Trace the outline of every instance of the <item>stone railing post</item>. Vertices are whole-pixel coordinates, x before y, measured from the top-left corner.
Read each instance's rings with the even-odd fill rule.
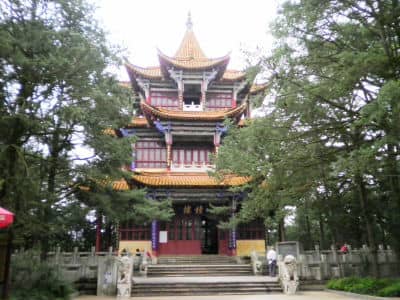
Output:
[[[56,249],[54,261],[55,265],[59,266],[61,262],[61,250],[60,246],[57,246]]]
[[[124,257],[117,258],[118,264],[117,287],[117,299],[130,299],[131,295],[132,279],[133,261],[132,257],[126,256],[122,256]]]
[[[79,258],[78,247],[74,247],[73,250],[72,258],[71,260],[71,264],[75,265],[78,264],[79,260]]]
[[[96,259],[96,253],[94,245],[93,247],[92,245],[91,249],[88,259],[88,265],[91,266],[95,266],[97,264]]]
[[[314,256],[316,260],[319,260],[320,258],[320,249],[319,245],[314,245],[315,251],[315,256]]]
[[[253,250],[251,253],[251,262],[254,276],[255,275],[261,275],[262,271],[262,262],[259,260],[257,252]]]
[[[116,292],[117,284],[117,275],[119,275],[119,268],[118,259],[112,256],[107,255],[107,256],[97,258],[98,267],[97,270],[97,296],[115,296]],[[130,284],[131,280],[129,277],[130,280],[126,279]]]
[[[327,255],[325,254],[320,254],[320,261],[321,275],[322,279],[326,279],[330,278],[330,272],[329,263],[327,259]]]
[[[332,260],[334,265],[336,266],[332,267],[332,273],[333,277],[341,277],[343,273],[342,270],[341,264],[339,260],[338,253],[337,253],[335,245],[331,245]]]
[[[300,267],[300,276],[305,279],[309,279],[311,276],[311,271],[308,264],[307,260],[306,255],[302,254],[299,254],[298,263],[298,264]]]
[[[139,274],[142,276],[147,276],[148,266],[147,249],[144,249],[144,252],[142,253],[141,262],[139,268]]]

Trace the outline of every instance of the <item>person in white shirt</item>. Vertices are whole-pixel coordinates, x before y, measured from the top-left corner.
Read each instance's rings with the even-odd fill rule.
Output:
[[[269,276],[275,277],[276,276],[276,272],[277,256],[276,252],[274,249],[274,247],[271,247],[269,251],[267,253],[267,260],[268,264]]]

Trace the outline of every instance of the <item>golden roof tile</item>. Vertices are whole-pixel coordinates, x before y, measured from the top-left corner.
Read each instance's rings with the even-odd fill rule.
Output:
[[[106,180],[101,180],[100,183],[103,186],[108,186],[110,185],[114,191],[115,190],[120,191],[129,190],[130,188],[128,184],[125,179],[121,179],[119,180],[114,181]],[[81,185],[80,184],[79,188],[81,191],[88,192],[91,190],[90,187]]]
[[[125,181],[127,180],[122,179],[121,180],[115,181],[112,182],[112,188],[115,190],[129,190],[130,188],[127,182]]]
[[[221,65],[220,66],[226,67],[229,62],[229,54],[223,57],[210,59],[208,58],[184,57],[170,57],[166,55],[159,51],[159,59],[161,64],[170,64],[178,68],[187,69],[207,69]]]
[[[137,174],[133,176],[133,180],[138,183],[142,184],[146,186],[181,187],[205,187],[238,186],[248,183],[250,181],[250,177],[237,176],[233,175],[227,175],[224,179],[220,180],[210,176],[206,173],[167,173],[169,172],[152,173],[142,172],[144,173]]]
[[[127,126],[130,127],[147,127],[149,125],[146,118],[144,117],[133,117],[131,123]]]
[[[103,130],[103,133],[107,135],[113,136],[117,136],[117,135],[114,129],[110,128],[107,128]]]
[[[247,125],[248,121],[248,119],[241,119],[238,124],[239,127],[243,127]]]
[[[147,78],[152,79],[157,79],[162,77],[162,75],[160,67],[157,66],[144,68],[130,64],[131,63],[126,63],[126,67],[127,69],[132,71],[137,75]]]
[[[192,29],[188,28],[183,38],[179,47],[174,56],[174,58],[179,59],[186,58],[198,59],[203,60],[207,60],[207,58],[202,50],[196,37]]]
[[[265,83],[263,84],[253,84],[250,89],[250,93],[252,94],[256,94],[260,92],[265,90],[267,88],[268,84],[269,83]]]
[[[177,67],[185,69],[204,69],[213,67],[219,65],[225,68],[229,61],[229,55],[224,56],[219,58],[207,58],[200,46],[200,45],[192,29],[192,24],[189,18],[187,25],[187,30],[184,36],[178,49],[173,57],[170,57],[164,54],[159,50],[159,59],[161,64],[165,63],[167,64],[171,64]]]
[[[246,75],[246,73],[241,71],[235,70],[226,70],[222,77],[223,80],[236,80],[244,78]]]
[[[239,115],[245,111],[246,107],[246,102],[237,107],[232,109],[221,110],[215,111],[185,111],[169,110],[161,108],[157,108],[150,105],[142,101],[141,106],[143,111],[151,114],[158,118],[170,120],[192,120],[217,121],[221,121],[228,117],[234,117]]]
[[[131,70],[136,74],[145,78],[152,79],[157,79],[162,78],[162,74],[161,69],[160,67],[152,67],[144,68],[133,65],[126,63],[126,67]],[[225,70],[225,71],[222,77],[222,80],[237,80],[242,79],[245,77],[246,73],[241,71],[235,70]],[[197,63],[186,61],[186,65],[192,64],[190,65],[194,66],[197,64],[198,67],[200,64],[200,62],[195,62]],[[130,82],[121,82],[120,84],[125,87],[131,87]],[[184,62],[178,62],[174,61],[174,64],[184,64]],[[207,65],[206,62],[202,66]],[[213,64],[209,64],[210,67]]]
[[[121,81],[120,80],[119,85],[125,88],[131,88],[131,82],[129,81]]]

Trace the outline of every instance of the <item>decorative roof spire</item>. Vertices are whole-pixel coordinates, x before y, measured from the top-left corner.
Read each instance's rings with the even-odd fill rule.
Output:
[[[186,24],[187,30],[189,30],[187,31],[192,30],[193,26],[192,20],[191,17],[191,13],[189,10],[188,14],[188,18]]]

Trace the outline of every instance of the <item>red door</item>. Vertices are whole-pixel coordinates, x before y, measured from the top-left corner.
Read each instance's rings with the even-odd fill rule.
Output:
[[[218,232],[218,254],[221,255],[228,255],[228,231],[226,230],[219,229]]]
[[[159,255],[201,255],[201,248],[200,231],[201,225],[199,216],[177,216],[172,220],[165,226],[166,228],[168,239],[166,243],[159,243]]]

